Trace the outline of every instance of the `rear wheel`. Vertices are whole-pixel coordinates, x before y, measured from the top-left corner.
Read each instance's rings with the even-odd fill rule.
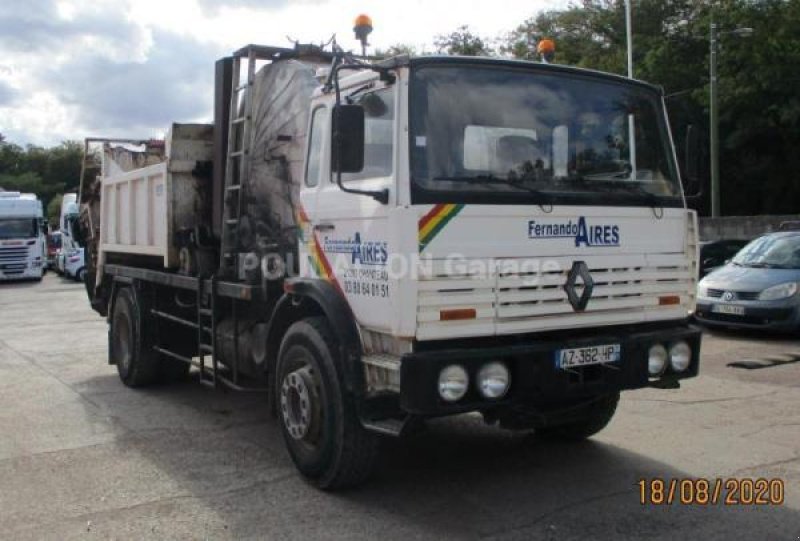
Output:
[[[559,425],[536,429],[536,434],[541,437],[571,441],[579,441],[584,440],[599,432],[608,425],[615,413],[620,395],[616,392],[602,397],[584,407],[579,420]]]
[[[357,485],[367,479],[372,470],[378,450],[378,440],[375,435],[366,431],[360,424],[352,397],[346,393],[338,366],[337,343],[324,317],[315,317],[299,321],[290,327],[282,342],[276,367],[275,390],[282,423],[282,430],[289,453],[298,470],[311,482],[322,489],[331,490]]]
[[[142,310],[132,289],[127,287],[118,291],[114,304],[112,315],[110,333],[110,348],[111,360],[116,364],[119,376],[123,383],[130,387],[139,387],[152,383],[157,377],[158,360],[157,353],[152,349],[151,334],[143,324]]]

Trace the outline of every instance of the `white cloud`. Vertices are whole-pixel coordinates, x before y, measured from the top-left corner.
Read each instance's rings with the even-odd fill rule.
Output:
[[[401,2],[370,0],[31,0],[0,4],[0,132],[17,143],[54,144],[66,138],[79,139],[87,135],[150,136],[162,132],[171,121],[192,121],[210,117],[213,97],[213,60],[249,43],[288,45],[287,36],[306,42],[322,43],[335,33],[340,44],[348,50],[359,47],[352,33],[353,20],[360,12],[371,15],[375,29],[369,40],[373,46],[384,48],[397,43],[411,44],[422,50],[431,50],[434,37],[466,24],[483,36],[493,38],[510,30],[541,9],[551,9],[567,3],[541,0],[502,0],[498,2],[463,0],[457,4],[446,0],[408,0]]]

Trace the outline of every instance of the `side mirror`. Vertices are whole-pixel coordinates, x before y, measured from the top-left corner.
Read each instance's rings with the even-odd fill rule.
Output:
[[[348,104],[340,104],[335,106],[333,110],[332,167],[332,172],[353,173],[362,171],[364,166],[365,124],[365,116],[363,106]]]

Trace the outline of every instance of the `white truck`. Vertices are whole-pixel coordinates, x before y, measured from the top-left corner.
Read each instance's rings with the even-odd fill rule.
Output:
[[[610,422],[622,390],[647,387],[672,388],[698,372],[701,335],[688,321],[694,307],[697,270],[697,216],[686,207],[660,89],[610,74],[541,63],[466,57],[399,57],[375,63],[305,45],[289,49],[250,45],[217,62],[214,125],[173,125],[165,141],[104,142],[94,169],[87,167],[81,195],[94,308],[109,320],[109,359],[126,385],[135,387],[184,376],[195,365],[202,383],[267,393],[297,470],[321,488],[334,489],[364,481],[374,463],[379,435],[402,436],[432,417],[479,411],[488,423],[568,439],[588,438]]]
[[[59,224],[61,235],[61,247],[57,256],[57,272],[70,278],[84,282],[86,270],[84,260],[84,250],[76,237],[78,231],[79,207],[77,203],[77,193],[68,193],[63,195],[60,213]]]
[[[46,261],[46,240],[42,202],[33,194],[26,194],[10,191],[0,191],[0,280],[13,280],[28,279],[41,280],[45,271]]]

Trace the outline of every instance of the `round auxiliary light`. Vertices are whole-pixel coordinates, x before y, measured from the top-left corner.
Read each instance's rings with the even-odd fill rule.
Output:
[[[683,341],[679,341],[672,345],[669,350],[669,359],[671,368],[676,372],[682,372],[688,368],[691,360],[691,349],[687,342]]]
[[[650,376],[659,376],[665,369],[668,357],[668,353],[665,347],[660,344],[656,344],[651,346],[648,353],[648,372]]]
[[[469,378],[465,369],[459,365],[449,365],[443,369],[440,373],[438,381],[438,389],[440,397],[447,402],[454,402],[463,398],[467,391],[469,382]]]
[[[479,392],[486,398],[491,399],[499,399],[505,395],[510,385],[510,374],[506,365],[500,362],[491,362],[486,364],[479,370],[477,380]]]

